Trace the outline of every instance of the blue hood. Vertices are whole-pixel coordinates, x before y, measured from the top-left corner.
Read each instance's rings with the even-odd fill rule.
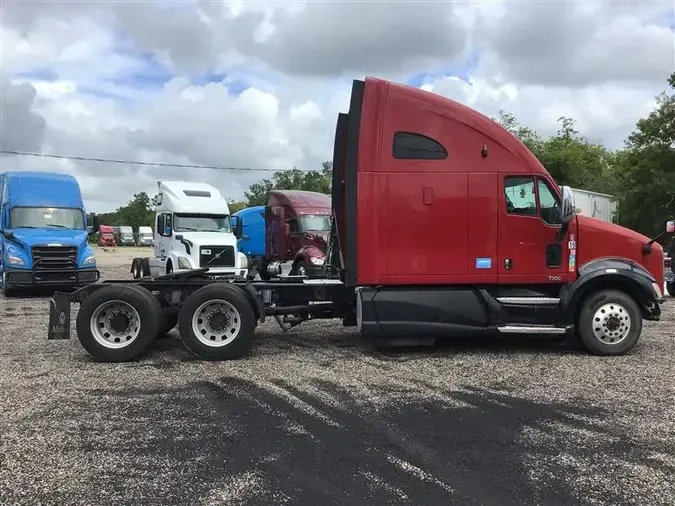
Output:
[[[19,228],[12,231],[17,240],[29,247],[36,245],[59,244],[66,246],[74,246],[78,247],[87,241],[88,234],[86,230],[58,229],[25,229]]]

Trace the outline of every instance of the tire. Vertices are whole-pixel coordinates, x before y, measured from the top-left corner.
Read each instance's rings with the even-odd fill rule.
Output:
[[[162,319],[159,332],[157,336],[159,339],[169,337],[169,332],[175,328],[178,322],[178,313],[174,311],[162,311]]]
[[[266,281],[270,281],[271,277],[267,271],[267,263],[264,259],[260,259],[256,264],[256,268],[260,277],[261,280]]]
[[[8,298],[13,297],[17,294],[17,290],[11,285],[6,281],[6,276],[3,272],[2,277],[2,292],[4,297]]]
[[[671,283],[667,283],[666,286],[667,291],[670,297],[675,297],[675,282]]]
[[[591,294],[584,300],[580,312],[578,324],[578,334],[583,345],[591,354],[600,355],[616,356],[626,354],[636,345],[641,334],[642,326],[642,318],[640,310],[635,300],[625,293],[617,290],[602,290]]]
[[[132,262],[131,271],[134,279],[139,279],[141,276],[141,259],[139,258],[134,258]]]
[[[291,274],[294,275],[307,275],[306,272],[306,268],[307,268],[306,264],[304,260],[298,260],[292,269]]]
[[[146,257],[141,259],[141,273],[142,277],[147,277],[151,276],[151,274],[149,262],[149,258]]]
[[[166,274],[168,275],[173,273],[173,266],[171,260],[169,260],[167,261],[166,270]]]
[[[152,342],[159,334],[163,311],[159,302],[149,291],[144,288],[132,285],[111,285],[100,289],[87,297],[82,303],[76,319],[76,327],[78,338],[83,347],[96,359],[107,362],[122,362],[134,360],[146,353]],[[111,311],[117,311],[131,321],[131,328],[134,320],[138,318],[137,332],[130,328],[128,335],[121,331],[113,332],[120,326],[120,322],[111,322],[105,313]],[[102,330],[98,328],[100,324],[106,325]],[[124,339],[130,337],[129,342],[125,344]],[[92,327],[96,327],[96,331],[92,331]],[[94,324],[98,319],[99,325]],[[108,332],[108,337],[103,333]]]
[[[207,360],[226,360],[235,359],[245,354],[251,348],[255,325],[255,316],[249,300],[241,289],[233,285],[227,284],[212,284],[200,288],[188,297],[180,311],[178,319],[179,335],[185,346],[189,351],[198,357]],[[225,321],[217,323],[212,335],[207,337],[203,336],[209,329],[208,319],[213,316],[220,318],[225,317]],[[207,318],[199,319],[199,313]],[[203,332],[195,333],[201,328]],[[212,304],[211,308],[206,306]]]

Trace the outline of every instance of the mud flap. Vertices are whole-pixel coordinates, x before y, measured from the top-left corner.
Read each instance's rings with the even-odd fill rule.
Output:
[[[48,334],[48,340],[70,339],[70,295],[66,293],[55,292],[50,301],[50,310]]]

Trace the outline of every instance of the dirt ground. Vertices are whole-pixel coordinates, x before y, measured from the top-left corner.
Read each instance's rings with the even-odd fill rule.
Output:
[[[662,321],[645,323],[643,337],[630,356],[611,358],[594,357],[534,339],[458,340],[430,349],[377,352],[362,343],[353,329],[343,328],[338,320],[305,323],[284,334],[273,322],[261,325],[251,355],[233,362],[209,363],[190,356],[177,338],[159,339],[149,354],[136,363],[108,364],[94,362],[77,340],[47,342],[48,296],[0,298],[0,505],[123,505],[337,504],[550,505],[674,505],[675,499],[675,307],[672,299],[664,304]],[[130,258],[149,254],[150,248],[116,248],[116,252],[97,250],[98,264],[106,278],[129,278]]]

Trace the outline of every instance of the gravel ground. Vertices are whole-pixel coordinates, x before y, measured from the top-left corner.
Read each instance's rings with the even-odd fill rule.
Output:
[[[159,340],[149,355],[137,363],[107,364],[93,362],[76,340],[47,342],[48,302],[44,296],[0,300],[0,504],[134,504],[153,505],[306,504],[611,505],[675,505],[675,305],[671,299],[664,305],[662,322],[645,324],[643,338],[630,356],[603,359],[527,340],[456,342],[431,349],[378,353],[361,344],[355,332],[332,321],[306,323],[285,334],[273,323],[262,324],[251,356],[234,362],[208,363],[191,357],[176,338]],[[132,252],[99,252],[99,264],[106,277],[127,277]]]

